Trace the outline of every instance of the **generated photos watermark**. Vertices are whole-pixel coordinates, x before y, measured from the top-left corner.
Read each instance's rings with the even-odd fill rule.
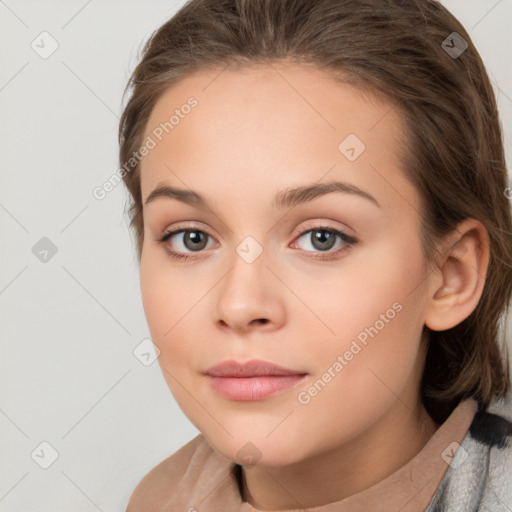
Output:
[[[181,105],[180,108],[175,109],[173,115],[170,116],[168,121],[159,124],[146,138],[138,150],[133,152],[131,157],[114,173],[100,186],[97,186],[91,191],[94,198],[101,201],[120,184],[124,176],[130,173],[140,162],[153,149],[163,140],[164,136],[170,133],[198,104],[197,98],[189,97],[187,102]]]
[[[307,389],[298,393],[297,398],[300,404],[306,405],[324,389],[368,344],[369,338],[375,338],[385,327],[404,307],[398,302],[396,302],[384,313],[380,314],[379,319],[375,321],[373,325],[369,327],[365,327],[352,341],[348,350],[338,356],[317,381]]]

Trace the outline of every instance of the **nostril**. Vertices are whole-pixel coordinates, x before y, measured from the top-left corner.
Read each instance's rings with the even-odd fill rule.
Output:
[[[255,319],[250,322],[250,325],[259,324],[265,325],[269,320],[265,318],[261,318],[259,319]]]

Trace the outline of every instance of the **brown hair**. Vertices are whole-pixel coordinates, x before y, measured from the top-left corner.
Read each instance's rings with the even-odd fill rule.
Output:
[[[501,131],[495,96],[482,60],[463,26],[436,0],[191,0],[149,37],[125,90],[131,90],[131,96],[122,114],[119,127],[120,163],[131,165],[122,178],[131,195],[129,211],[140,261],[144,233],[139,163],[129,159],[140,148],[145,128],[154,105],[164,92],[194,71],[229,65],[239,66],[283,60],[311,64],[360,88],[385,97],[399,110],[407,128],[404,133],[403,170],[423,197],[421,241],[427,263],[434,264],[437,255],[436,244],[465,218],[477,218],[486,227],[490,240],[490,261],[482,297],[472,314],[457,326],[445,331],[428,331],[429,341],[421,392],[425,406],[435,420],[441,423],[462,398],[473,396],[484,410],[494,397],[505,397],[510,385],[504,325],[512,288],[512,226],[510,204],[506,196],[507,174]],[[457,32],[469,46],[459,55],[450,54],[448,48],[463,48],[452,32]]]

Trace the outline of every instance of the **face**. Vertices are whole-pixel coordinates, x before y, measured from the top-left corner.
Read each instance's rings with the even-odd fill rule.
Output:
[[[391,410],[397,396],[417,397],[423,358],[421,338],[426,304],[426,283],[420,241],[419,195],[406,178],[400,164],[402,119],[388,102],[364,95],[350,85],[335,82],[317,69],[282,62],[271,66],[258,65],[236,70],[204,70],[186,78],[160,98],[152,112],[144,134],[155,143],[141,163],[141,183],[144,205],[144,239],[140,267],[142,300],[153,341],[160,351],[159,363],[168,384],[181,409],[220,454],[239,463],[251,459],[261,465],[286,465],[317,455],[358,437]],[[294,371],[294,376],[223,378],[205,374],[211,367],[228,359],[243,363],[256,358]],[[193,201],[191,192],[201,196],[202,201]],[[301,194],[296,190],[314,187]]]

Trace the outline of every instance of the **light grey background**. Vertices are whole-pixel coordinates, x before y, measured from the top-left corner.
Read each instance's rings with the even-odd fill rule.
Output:
[[[123,213],[127,195],[120,185],[100,201],[92,196],[93,189],[103,184],[117,169],[117,133],[122,91],[136,62],[136,53],[149,34],[171,16],[183,2],[158,0],[146,1],[96,0],[38,1],[0,0],[0,131],[1,163],[0,213],[2,236],[0,287],[2,348],[1,367],[1,447],[0,510],[12,512],[124,511],[130,494],[142,475],[199,433],[178,408],[156,363],[146,367],[132,352],[149,334],[142,309],[135,252]],[[507,157],[510,165],[512,145],[512,69],[510,55],[512,48],[512,0],[447,0],[443,2],[465,25],[484,59],[496,90],[503,123]],[[32,248],[45,236],[57,247],[56,255],[46,254]],[[59,456],[47,470],[39,466],[51,462],[52,450],[41,442],[49,443]],[[46,59],[38,54],[50,50],[54,39],[59,48]]]

